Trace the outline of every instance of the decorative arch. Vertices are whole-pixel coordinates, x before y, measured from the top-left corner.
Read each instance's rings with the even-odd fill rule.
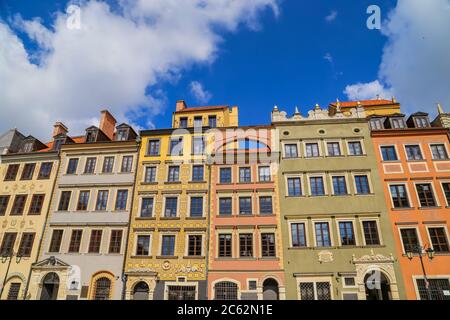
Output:
[[[150,295],[150,286],[148,282],[143,280],[138,280],[133,284],[132,288],[132,292],[133,300],[148,300]]]
[[[241,290],[241,286],[240,282],[233,279],[227,278],[220,278],[222,279],[218,279],[212,282],[213,298],[214,299],[216,299],[216,289],[217,285],[222,284],[232,284],[230,287],[230,289],[234,287],[235,285],[236,291],[236,299],[239,300],[240,300]]]
[[[111,300],[114,295],[114,287],[115,277],[113,273],[109,271],[100,271],[92,275],[91,280],[89,291],[89,296],[92,301],[98,299],[101,295],[104,300],[103,295],[104,297],[107,291],[107,294],[106,300]],[[98,292],[98,290],[102,290],[102,293]]]

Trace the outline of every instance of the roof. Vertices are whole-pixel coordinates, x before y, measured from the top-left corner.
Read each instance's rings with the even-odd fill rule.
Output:
[[[84,143],[85,141],[85,135],[81,136],[70,137],[70,139],[72,139],[74,143]],[[45,152],[52,151],[54,142],[52,141],[46,143],[47,148],[39,150],[37,151],[40,152]]]
[[[197,107],[187,107],[181,110],[177,111],[174,112],[177,113],[194,112],[199,111],[207,111],[220,110],[227,109],[230,107],[228,106],[199,106]]]
[[[366,107],[376,106],[387,105],[399,105],[399,103],[391,100],[380,99],[376,99],[374,100],[368,100],[354,101],[350,101],[340,102],[340,106],[343,107],[357,107],[359,102],[361,106]],[[337,102],[332,102],[334,103],[330,103],[330,106],[336,106]]]

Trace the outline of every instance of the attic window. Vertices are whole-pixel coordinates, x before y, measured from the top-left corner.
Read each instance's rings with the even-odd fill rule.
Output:
[[[88,133],[87,131],[86,138],[86,142],[95,142],[95,140],[96,136],[94,131],[89,131]]]
[[[117,132],[116,141],[126,141],[128,138],[128,129],[119,129]]]
[[[392,128],[397,129],[403,128],[405,127],[404,122],[405,121],[401,118],[392,118],[391,121]]]
[[[33,151],[33,141],[28,141],[30,142],[25,142],[22,147],[22,150],[20,150],[24,153],[28,153]]]
[[[61,149],[61,145],[65,142],[65,139],[63,138],[59,139],[55,139],[53,149],[57,151],[59,151]]]
[[[428,119],[425,117],[415,117],[414,119],[416,127],[418,128],[422,128],[429,127]]]
[[[372,119],[370,122],[371,129],[374,130],[381,130],[383,129],[383,125],[381,119]]]

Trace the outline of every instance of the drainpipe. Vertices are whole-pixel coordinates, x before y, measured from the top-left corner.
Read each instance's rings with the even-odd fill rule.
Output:
[[[211,207],[211,188],[212,172],[211,167],[212,169],[211,160],[212,160],[208,155],[206,163],[208,170],[208,194],[207,199],[208,197],[207,230],[206,248],[205,259],[205,266],[206,288],[207,292],[206,293],[206,298],[208,301],[208,296],[209,292],[208,285],[209,259],[210,239],[211,241],[210,237],[211,231],[210,233]]]
[[[121,296],[121,300],[125,300],[126,298],[126,294],[127,276],[125,273],[126,261],[128,250],[129,237],[131,228],[131,222],[132,214],[134,199],[135,187],[137,183],[137,174],[139,166],[140,148],[141,143],[141,139],[139,135],[136,141],[137,143],[136,149],[137,147],[137,153],[136,160],[135,171],[132,190],[132,196],[130,206],[128,224],[126,237],[125,248],[125,252],[123,261],[122,272],[121,280],[123,284]]]
[[[38,251],[36,257],[35,261],[34,263],[38,262],[40,256],[42,251],[43,251],[42,245],[43,245],[44,234],[46,233],[47,224],[49,219],[50,213],[50,211],[52,207],[52,202],[55,201],[56,197],[54,197],[54,194],[56,186],[56,182],[58,178],[61,164],[60,149],[58,152],[57,150],[57,155],[58,161],[56,174],[50,195],[50,198],[46,216],[44,222],[41,238],[39,241]],[[28,293],[31,277],[32,269],[30,266],[30,269],[26,286],[23,298],[25,301]]]

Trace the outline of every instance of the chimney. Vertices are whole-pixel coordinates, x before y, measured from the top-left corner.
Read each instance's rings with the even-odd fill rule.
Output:
[[[56,122],[54,126],[54,128],[52,136],[54,139],[57,135],[62,134],[67,134],[68,132],[68,128],[61,122]]]
[[[178,100],[176,103],[176,111],[180,111],[186,108],[186,104],[184,100]]]
[[[99,127],[100,129],[109,139],[114,140],[114,134],[116,122],[116,120],[111,114],[108,110],[102,110],[101,113],[101,117]]]

